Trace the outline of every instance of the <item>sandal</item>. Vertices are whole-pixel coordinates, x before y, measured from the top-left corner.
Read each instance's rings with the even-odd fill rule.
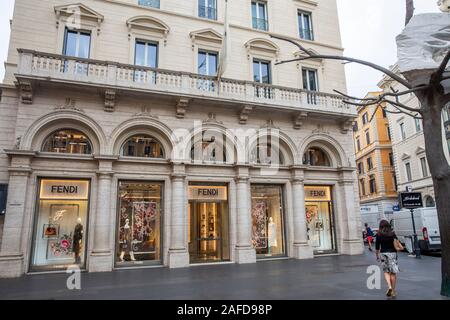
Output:
[[[391,288],[389,288],[386,293],[387,298],[388,297],[391,297],[393,293],[393,289]]]

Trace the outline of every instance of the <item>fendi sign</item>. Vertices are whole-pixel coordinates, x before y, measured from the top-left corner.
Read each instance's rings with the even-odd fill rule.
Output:
[[[89,181],[75,180],[54,180],[42,179],[41,184],[40,199],[73,199],[84,200],[88,199],[89,185]]]
[[[305,186],[305,201],[331,201],[331,188],[327,186]]]
[[[188,196],[190,200],[194,200],[215,201],[227,201],[227,186],[189,186]]]

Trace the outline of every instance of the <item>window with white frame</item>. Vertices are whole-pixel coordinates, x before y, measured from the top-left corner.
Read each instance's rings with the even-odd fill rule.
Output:
[[[411,164],[408,162],[409,163],[405,163],[405,167],[406,177],[408,182],[412,181],[412,175],[411,168]]]
[[[301,39],[309,40],[313,41],[314,39],[312,20],[312,15],[310,12],[300,11],[299,9],[298,13],[298,17],[299,35]]]
[[[400,130],[400,132],[401,140],[405,140],[406,139],[406,135],[404,122],[403,122],[399,124]]]
[[[149,7],[158,8],[159,10],[160,6],[160,0],[138,0],[138,5]]]
[[[151,68],[157,68],[158,64],[158,44],[153,42],[148,41],[136,40],[135,47],[135,60],[134,62],[136,66],[139,66]],[[156,82],[156,72],[152,70],[135,70],[135,81],[142,82]]]
[[[252,1],[251,5],[252,7],[252,24],[254,29],[262,30],[267,31],[268,29],[267,9],[267,5],[265,1]]]
[[[421,127],[421,123],[420,119],[415,118],[415,124],[416,132],[420,132],[422,130]]]
[[[425,157],[421,157],[423,158],[420,158],[421,167],[422,171],[422,177],[427,177],[429,176],[427,162]]]
[[[318,79],[317,70],[304,68],[302,69],[303,87],[304,89],[310,91],[317,91],[319,90],[318,85]]]
[[[90,56],[91,36],[90,32],[73,30],[66,29],[64,44],[63,53],[64,55],[73,57],[82,58],[89,58]]]
[[[198,11],[199,17],[215,20],[217,20],[217,7],[216,0],[198,0]]]
[[[198,55],[198,74],[206,76],[214,76],[217,74],[218,64],[218,52],[212,52],[201,50],[199,50]],[[206,91],[215,91],[215,84],[214,80],[206,79],[202,79],[197,82],[198,89]]]
[[[270,62],[256,59],[253,59],[253,77],[255,82],[263,84],[271,84],[271,69]],[[273,96],[272,93],[272,88],[268,86],[263,85],[259,86],[255,86],[255,93],[257,97],[261,97],[269,99]]]

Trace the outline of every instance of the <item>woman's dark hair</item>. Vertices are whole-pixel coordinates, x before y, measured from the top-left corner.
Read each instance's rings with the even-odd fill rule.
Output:
[[[394,235],[393,229],[392,228],[390,224],[387,220],[381,220],[379,226],[379,230],[378,232],[383,236],[387,236],[389,237]]]

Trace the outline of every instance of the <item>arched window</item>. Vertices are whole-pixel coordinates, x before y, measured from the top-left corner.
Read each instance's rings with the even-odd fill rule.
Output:
[[[93,149],[90,141],[86,135],[80,131],[72,129],[62,129],[54,132],[46,138],[42,146],[42,151],[45,152],[63,153],[78,154],[92,154]]]
[[[121,149],[121,156],[138,157],[149,158],[162,159],[165,157],[164,150],[161,144],[158,140],[151,136],[147,135],[137,135],[128,139],[123,145]]]
[[[284,157],[279,147],[274,145],[269,141],[258,141],[256,147],[252,150],[251,157],[251,162],[259,164],[275,164],[284,165],[285,161]]]
[[[308,149],[305,153],[303,159],[303,164],[307,165],[316,166],[320,166],[329,167],[331,166],[331,162],[328,156],[322,149],[314,147],[310,148],[308,148]]]
[[[425,199],[425,207],[434,207],[436,206],[433,197],[429,196],[428,195]]]
[[[226,139],[225,135],[218,132],[204,131],[201,136],[201,138],[193,137],[191,144],[191,160],[196,161],[227,162],[226,151],[226,145],[225,143]]]

